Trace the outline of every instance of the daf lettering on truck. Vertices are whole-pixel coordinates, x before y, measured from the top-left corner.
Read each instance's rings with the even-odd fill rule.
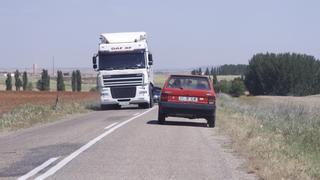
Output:
[[[97,78],[100,95],[101,108],[104,109],[111,106],[123,106],[133,104],[139,105],[142,108],[149,108],[153,106],[153,98],[152,91],[154,82],[153,81],[153,71],[152,67],[153,63],[152,55],[149,50],[147,43],[146,32],[129,32],[127,33],[107,33],[101,34],[98,53],[93,56],[93,68],[99,73]]]

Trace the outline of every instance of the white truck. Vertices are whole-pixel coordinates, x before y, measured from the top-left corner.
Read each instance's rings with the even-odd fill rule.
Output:
[[[116,106],[119,107],[134,104],[139,105],[140,108],[150,108],[154,105],[152,92],[154,83],[153,80],[153,71],[152,67],[153,63],[152,55],[148,49],[146,33],[144,32],[127,32],[123,33],[107,33],[101,34],[98,53],[93,56],[93,67],[98,73],[97,82],[98,80],[98,88],[100,92],[101,109],[105,109]]]

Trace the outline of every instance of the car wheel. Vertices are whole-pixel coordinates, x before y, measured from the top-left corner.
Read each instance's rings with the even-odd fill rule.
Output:
[[[158,113],[158,123],[160,124],[164,124],[165,120],[165,114],[163,113],[159,110]]]
[[[208,118],[207,119],[207,123],[208,127],[212,128],[215,127],[215,115],[213,115]]]

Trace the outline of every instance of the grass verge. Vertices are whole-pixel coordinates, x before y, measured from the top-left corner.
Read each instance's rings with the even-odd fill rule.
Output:
[[[289,101],[261,101],[261,99],[253,97],[236,98],[232,98],[226,95],[222,94],[218,97],[218,108],[217,121],[219,127],[233,138],[233,148],[245,156],[249,159],[249,173],[255,173],[263,179],[320,179],[320,124],[319,105],[310,105],[288,100]]]
[[[83,113],[88,112],[93,109],[96,109],[97,103],[93,101],[89,102],[60,102],[56,105],[46,105],[30,104],[26,104],[18,106],[11,111],[7,113],[0,115],[0,131],[6,131],[17,130],[17,129],[30,127],[36,124],[51,122],[70,114]]]

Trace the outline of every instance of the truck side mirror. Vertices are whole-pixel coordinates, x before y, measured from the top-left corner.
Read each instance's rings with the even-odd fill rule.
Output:
[[[148,65],[153,65],[153,58],[152,54],[148,54]]]
[[[97,60],[96,56],[93,56],[92,60],[93,64],[93,69],[97,69]]]

